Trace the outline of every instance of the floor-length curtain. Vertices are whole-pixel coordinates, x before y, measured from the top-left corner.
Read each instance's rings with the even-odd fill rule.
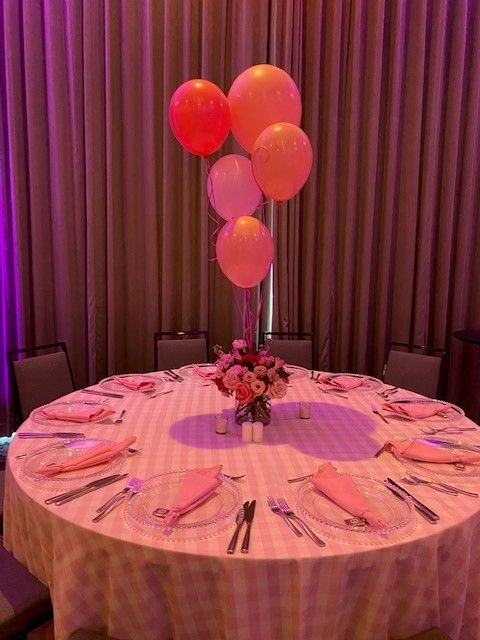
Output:
[[[214,235],[218,224],[207,217],[206,161],[185,152],[172,135],[168,121],[168,105],[175,88],[187,79],[205,77],[227,91],[234,78],[244,69],[267,58],[269,0],[250,2],[199,0],[1,0],[0,5],[0,101],[2,128],[0,139],[1,233],[0,279],[2,298],[0,318],[1,352],[1,423],[7,415],[8,385],[5,352],[13,347],[67,340],[78,386],[93,382],[110,372],[150,370],[153,366],[153,335],[156,330],[209,329],[212,343],[228,343],[241,328],[237,302],[230,285],[214,263]],[[230,141],[209,160],[239,149]]]
[[[480,50],[480,4],[474,0],[321,0],[303,3],[303,20],[290,20],[292,45],[298,39],[297,30],[301,30],[303,63],[291,65],[291,73],[302,87],[303,125],[315,148],[315,162],[311,177],[299,197],[277,209],[277,244],[282,259],[276,273],[274,297],[274,327],[282,329],[314,331],[316,339],[316,365],[326,369],[366,371],[380,374],[390,339],[449,348],[451,331],[462,328],[476,328],[480,325],[479,278],[479,151],[480,67],[477,63]],[[450,361],[450,387],[456,383],[459,362]]]

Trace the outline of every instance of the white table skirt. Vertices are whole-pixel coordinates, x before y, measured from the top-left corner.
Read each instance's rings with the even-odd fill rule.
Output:
[[[239,427],[230,418],[228,435],[216,435],[214,415],[234,404],[215,389],[190,382],[170,384],[175,392],[149,400],[137,393],[125,394],[125,400],[108,400],[111,407],[128,409],[122,425],[96,427],[88,435],[117,440],[134,433],[142,453],[128,459],[128,472],[143,479],[165,471],[222,464],[226,473],[247,473],[238,483],[244,500],[258,499],[249,554],[225,554],[235,523],[213,539],[182,543],[142,537],[126,524],[120,507],[96,525],[91,522],[96,507],[121,487],[117,483],[59,507],[42,502],[51,493],[22,479],[22,462],[14,457],[49,442],[13,439],[8,458],[5,504],[5,544],[19,561],[51,589],[55,615],[55,637],[62,640],[79,627],[105,631],[120,640],[250,640],[255,637],[264,640],[396,640],[437,624],[455,639],[480,639],[480,500],[462,496],[450,497],[419,486],[413,492],[442,516],[435,526],[416,516],[416,529],[400,542],[369,546],[346,544],[325,536],[326,548],[317,547],[307,538],[296,538],[266,506],[266,495],[284,496],[293,503],[294,488],[285,479],[314,471],[322,461],[331,460],[340,470],[381,479],[403,475],[403,468],[389,453],[373,460],[372,456],[387,439],[419,435],[419,424],[392,420],[386,425],[370,411],[379,398],[373,391],[351,391],[349,400],[321,393],[310,379],[294,380],[287,396],[272,405],[272,419],[262,444],[242,444]],[[298,419],[299,400],[312,401],[311,420]],[[467,486],[478,487],[480,483],[469,481]],[[28,419],[22,429],[32,427]]]

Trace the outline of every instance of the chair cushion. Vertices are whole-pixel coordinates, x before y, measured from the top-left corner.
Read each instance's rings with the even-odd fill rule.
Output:
[[[0,640],[5,640],[28,628],[32,628],[52,616],[52,608],[49,590],[25,569],[2,545],[0,549]]]

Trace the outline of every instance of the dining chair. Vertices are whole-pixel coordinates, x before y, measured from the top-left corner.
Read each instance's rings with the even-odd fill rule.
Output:
[[[0,536],[3,531],[3,511],[4,502],[5,480],[5,470],[0,470]]]
[[[27,638],[27,634],[45,622],[52,618],[52,607],[49,590],[23,567],[1,544],[0,549],[0,640],[19,640]]]
[[[13,350],[7,353],[17,415],[23,420],[35,409],[73,391],[75,387],[73,373],[65,341],[51,344]]]
[[[271,354],[281,357],[288,364],[296,365],[311,369],[313,368],[313,337],[311,333],[297,332],[262,332],[262,343],[269,342],[270,350]]]
[[[439,386],[445,352],[443,349],[403,343],[392,342],[388,357],[384,367],[383,381],[387,384],[407,389],[432,398],[437,398],[439,391]]]
[[[193,331],[163,332],[156,332],[154,335],[154,364],[155,370],[177,369],[187,364],[204,363],[208,361],[208,331],[198,330]]]

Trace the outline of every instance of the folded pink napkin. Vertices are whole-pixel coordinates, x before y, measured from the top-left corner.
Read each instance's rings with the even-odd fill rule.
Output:
[[[219,476],[223,465],[218,465],[210,468],[199,468],[188,470],[184,477],[173,506],[165,517],[165,524],[170,527],[176,522],[180,515],[189,511],[197,506],[207,499],[221,483]]]
[[[117,383],[131,390],[146,391],[153,390],[155,387],[155,381],[149,378],[140,375],[138,376],[128,376],[124,377],[120,376],[113,376],[113,380]]]
[[[136,441],[136,436],[131,436],[118,443],[101,443],[91,449],[86,453],[67,463],[59,464],[53,464],[37,469],[36,472],[47,477],[61,473],[79,470],[107,462],[127,448]]]
[[[357,487],[351,476],[345,473],[338,473],[335,467],[329,462],[320,466],[318,470],[314,475],[312,481],[316,488],[318,489],[339,506],[348,512],[355,516],[365,518],[372,528],[384,528],[386,524],[375,512],[364,496]]]
[[[334,387],[345,390],[349,390],[354,389],[361,386],[368,381],[368,377],[364,376],[360,377],[346,376],[338,376],[332,377],[331,374],[322,374],[318,379],[319,383],[327,384]]]
[[[70,407],[67,405],[51,405],[43,408],[38,415],[50,419],[80,423],[86,423],[101,420],[113,414],[113,410],[107,407],[102,407],[86,405],[75,405]]]
[[[447,414],[448,408],[444,405],[440,403],[429,402],[409,403],[393,403],[386,402],[381,405],[381,410],[391,412],[403,417],[407,417],[415,419],[423,419],[437,415],[444,416]]]
[[[389,441],[384,448],[388,451],[394,451],[406,458],[419,461],[437,463],[451,463],[460,462],[464,464],[471,464],[480,463],[480,453],[462,453],[454,452],[450,449],[443,448],[432,443],[428,443],[420,439],[407,439],[409,440]]]

